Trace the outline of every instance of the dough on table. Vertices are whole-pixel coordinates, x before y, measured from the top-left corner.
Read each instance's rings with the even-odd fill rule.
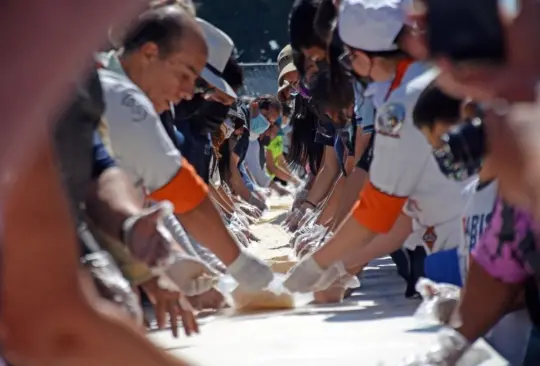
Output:
[[[277,294],[268,290],[264,290],[256,292],[246,292],[239,288],[237,288],[231,293],[234,300],[236,309],[244,311],[269,310],[290,309],[294,308],[294,301],[293,297],[290,293],[284,292]]]
[[[273,272],[276,273],[286,274],[291,268],[297,264],[297,261],[293,260],[291,260],[275,261],[273,260],[268,263],[270,266]]]
[[[289,255],[283,255],[281,256],[273,257],[268,260],[272,262],[275,261],[290,261],[291,259]]]

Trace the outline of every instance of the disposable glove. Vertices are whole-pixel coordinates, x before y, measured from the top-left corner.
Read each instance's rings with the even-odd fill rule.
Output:
[[[270,267],[258,258],[247,252],[242,250],[236,260],[228,267],[228,271],[232,276],[244,290],[254,292],[261,290],[267,287],[273,279],[274,275]]]
[[[218,275],[218,273],[207,264],[200,259],[183,255],[175,254],[172,264],[165,269],[164,274],[187,296],[194,296],[202,294],[210,290],[215,285]]]
[[[460,359],[470,346],[470,343],[459,333],[453,329],[445,328],[440,331],[437,335],[437,340],[422,352],[405,360],[402,366],[453,366],[457,364]],[[470,365],[480,364],[477,362]]]
[[[284,286],[292,292],[298,292],[302,293],[320,291],[326,290],[342,277],[352,277],[345,269],[343,262],[338,262],[326,269],[323,269],[315,260],[312,254],[305,257],[295,266],[290,270],[284,283]],[[357,281],[352,280],[347,282],[347,287],[351,287],[354,288],[359,286],[359,281],[354,277]]]
[[[243,234],[242,229],[237,226],[233,224],[229,224],[229,229],[231,232],[244,247],[248,247],[250,243],[248,239],[244,233]]]

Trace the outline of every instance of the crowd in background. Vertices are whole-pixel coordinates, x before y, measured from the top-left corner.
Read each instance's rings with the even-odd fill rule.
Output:
[[[188,364],[159,350],[146,339],[141,327],[169,327],[176,338],[180,323],[187,336],[198,332],[197,311],[226,307],[224,296],[215,287],[218,277],[228,273],[246,292],[264,290],[275,277],[270,267],[246,248],[259,240],[249,229],[268,208],[268,197],[294,195],[294,204],[285,222],[298,263],[288,273],[284,285],[289,292],[314,292],[316,303],[340,302],[361,285],[363,267],[378,257],[390,254],[404,283],[404,297],[433,301],[436,319],[444,325],[433,345],[402,363],[409,365],[454,365],[478,338],[483,337],[513,365],[534,365],[540,358],[540,302],[537,277],[540,272],[538,233],[537,98],[540,48],[533,42],[540,29],[540,6],[535,1],[523,0],[512,14],[487,0],[469,8],[462,0],[450,5],[438,0],[294,0],[289,16],[290,43],[279,53],[276,95],[239,96],[245,77],[234,55],[234,42],[226,33],[196,15],[196,7],[189,1],[154,1],[138,8],[111,9],[55,63],[43,62],[38,74],[19,70],[8,62],[31,59],[28,49],[15,46],[3,72],[11,90],[2,89],[7,120],[2,158],[3,212],[1,338],[3,356],[10,364],[107,365],[174,365]],[[440,15],[467,21],[443,24]],[[64,19],[71,10],[63,9],[54,15]],[[7,13],[25,10],[14,5]]]

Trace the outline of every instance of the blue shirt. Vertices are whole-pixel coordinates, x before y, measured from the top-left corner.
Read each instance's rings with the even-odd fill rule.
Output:
[[[99,135],[96,131],[94,134],[93,147],[93,155],[92,174],[92,178],[95,179],[99,177],[104,171],[112,167],[116,166],[115,160],[111,157],[103,143]]]

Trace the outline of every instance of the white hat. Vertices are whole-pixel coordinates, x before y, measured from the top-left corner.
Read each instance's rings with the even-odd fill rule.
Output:
[[[197,22],[202,28],[203,32],[208,48],[208,60],[206,66],[201,73],[201,77],[210,84],[234,98],[238,97],[230,85],[223,79],[222,74],[232,53],[234,48],[234,44],[231,38],[225,33],[203,19],[196,18]]]
[[[410,5],[410,0],[343,0],[340,5],[338,29],[341,40],[348,46],[361,50],[375,52],[398,50],[398,47],[395,43],[395,39],[403,27],[406,23],[407,16],[405,7],[405,3]]]

